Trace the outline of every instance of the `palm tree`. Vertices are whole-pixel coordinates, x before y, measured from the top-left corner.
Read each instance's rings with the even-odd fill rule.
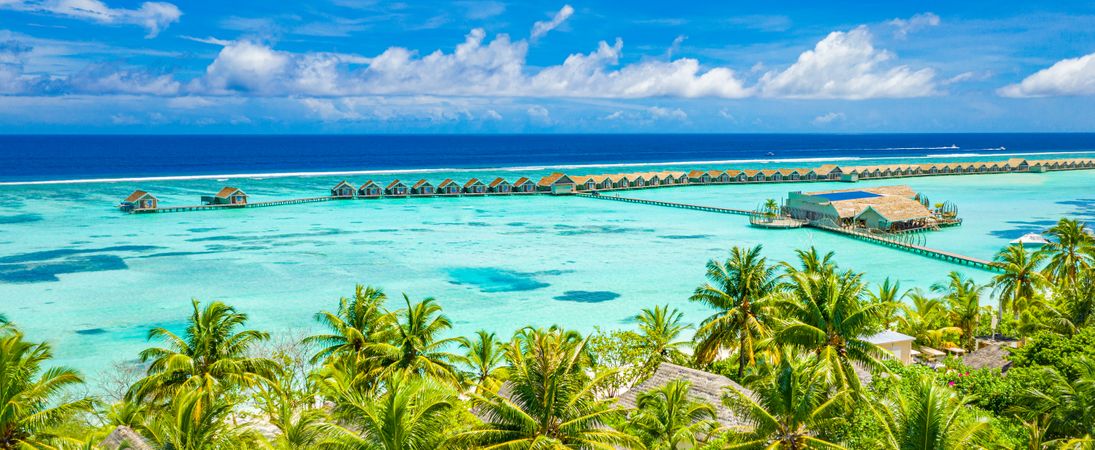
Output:
[[[697,342],[695,349],[695,358],[698,364],[711,364],[723,349],[736,349],[738,356],[738,379],[744,376],[746,366],[755,363],[756,343],[771,333],[763,313],[767,303],[766,299],[775,290],[776,284],[774,275],[776,268],[767,264],[766,258],[761,256],[762,246],[758,245],[748,250],[734,246],[729,257],[725,262],[714,260],[708,261],[706,275],[708,282],[696,289],[689,300],[707,305],[717,311],[702,322],[694,338]]]
[[[325,427],[334,435],[326,443],[336,448],[372,450],[424,450],[438,448],[445,438],[450,413],[456,401],[455,393],[448,387],[429,377],[421,377],[405,371],[396,371],[388,374],[378,392],[373,390],[363,390],[353,385],[343,385],[334,378],[329,379],[320,387],[335,405],[333,415],[340,420],[341,425],[330,424]]]
[[[475,389],[496,392],[505,378],[505,368],[501,366],[504,362],[505,356],[503,345],[496,337],[495,333],[490,333],[484,330],[479,330],[476,334],[476,340],[471,340],[464,338],[460,338],[460,347],[465,350],[465,354],[458,359],[470,369],[468,376]]]
[[[958,335],[962,333],[961,329],[946,325],[949,314],[946,304],[939,299],[927,297],[920,289],[914,289],[909,292],[907,296],[911,303],[901,305],[902,314],[898,319],[898,331],[914,337],[919,345],[940,346],[945,337],[951,334]]]
[[[937,283],[932,286],[932,290],[944,294],[943,299],[947,301],[950,307],[949,315],[953,324],[962,331],[962,346],[969,350],[973,350],[975,346],[974,334],[978,326],[981,312],[980,299],[983,292],[988,286],[980,285],[955,270],[949,273],[947,283]]]
[[[1032,419],[1048,414],[1048,429],[1058,436],[1072,436],[1095,435],[1095,361],[1087,357],[1080,357],[1075,363],[1077,374],[1071,380],[1052,366],[1044,366],[1040,374],[1046,388],[1042,389],[1028,387],[1020,393],[1016,411],[1020,416]]]
[[[753,387],[753,397],[735,389],[728,389],[722,401],[740,417],[753,426],[753,430],[743,437],[744,442],[728,445],[727,449],[784,449],[789,450],[822,449],[839,449],[843,447],[817,437],[817,433],[833,415],[839,412],[841,403],[851,391],[839,389],[834,393],[824,374],[817,371],[815,357],[799,358],[787,353],[781,360],[774,376]]]
[[[777,304],[786,313],[786,324],[773,336],[778,344],[791,346],[815,354],[838,388],[851,388],[858,393],[860,384],[852,363],[858,363],[873,371],[886,370],[880,361],[887,353],[876,345],[864,340],[876,328],[883,305],[875,303],[865,304],[861,301],[866,287],[861,279],[862,275],[849,271],[842,274],[801,272],[788,274],[787,291],[781,295]]]
[[[267,333],[254,330],[238,330],[246,324],[247,315],[237,312],[234,308],[217,301],[211,303],[202,308],[197,300],[192,300],[193,312],[182,337],[160,327],[151,329],[147,338],[163,340],[167,347],[153,347],[144,350],[138,355],[143,362],[150,362],[146,376],[131,387],[129,393],[130,399],[141,400],[147,397],[160,398],[185,385],[207,389],[250,386],[271,376],[277,363],[267,358],[245,356],[253,345],[269,338]]]
[[[1015,319],[1018,319],[1027,302],[1031,301],[1040,290],[1050,285],[1048,279],[1038,271],[1039,266],[1047,259],[1047,254],[1039,252],[1030,253],[1022,245],[1009,245],[1000,251],[994,259],[1004,272],[994,277],[993,282],[1000,304],[1001,315],[1011,310]]]
[[[451,321],[442,313],[442,309],[433,298],[427,298],[420,302],[412,304],[408,296],[404,293],[406,308],[394,312],[397,321],[393,339],[389,342],[376,344],[376,349],[384,372],[390,372],[394,370],[409,370],[417,374],[431,376],[455,383],[457,379],[453,362],[458,361],[460,357],[444,351],[447,346],[460,343],[458,338],[440,338],[440,334],[452,327]]]
[[[681,333],[690,328],[684,321],[684,314],[676,309],[670,310],[668,305],[655,306],[653,310],[645,307],[636,317],[639,324],[638,335],[645,355],[649,355],[649,359],[645,364],[649,369],[662,362],[682,362],[686,357],[682,349],[688,345],[688,341],[677,340]]]
[[[167,408],[149,422],[147,428],[147,437],[158,448],[176,450],[226,450],[258,447],[263,440],[259,434],[245,426],[236,425],[229,419],[233,412],[233,404],[224,399],[223,393],[210,391],[202,386],[181,385],[175,393]]]
[[[963,417],[964,411],[972,410],[969,405],[970,398],[959,398],[952,390],[937,383],[932,376],[921,375],[914,380],[912,395],[898,394],[890,396],[874,410],[879,416],[884,433],[882,443],[892,450],[955,450],[967,448],[978,448],[990,427],[987,419],[980,417]]]
[[[66,441],[76,442],[70,438],[57,434],[54,428],[77,415],[90,410],[93,404],[92,400],[85,398],[70,400],[61,397],[66,390],[84,383],[81,377],[75,370],[64,367],[53,367],[43,370],[41,366],[53,356],[49,344],[26,342],[22,333],[13,328],[5,328],[0,337],[0,449],[54,448]]]
[[[1045,233],[1056,239],[1055,243],[1046,246],[1041,250],[1052,255],[1041,272],[1047,279],[1061,287],[1067,287],[1075,282],[1080,271],[1091,267],[1095,252],[1095,240],[1086,231],[1086,225],[1080,221],[1066,218],[1062,219]]]
[[[361,355],[370,344],[387,341],[392,338],[394,318],[384,307],[387,296],[382,290],[357,284],[353,299],[341,298],[337,312],[324,311],[316,314],[315,319],[328,329],[330,333],[307,337],[304,342],[323,346],[313,357],[311,362],[316,363],[334,355]]]
[[[593,393],[596,386],[609,375],[604,373],[592,376],[586,372],[592,360],[586,349],[586,341],[578,333],[553,327],[548,329],[526,329],[519,332],[507,347],[509,379],[500,393],[478,392],[472,395],[479,416],[484,418],[484,423],[454,436],[454,443],[485,448],[528,449],[550,448],[555,449],[622,448],[642,448],[637,439],[606,426],[607,422],[619,413],[611,400],[597,399]]]
[[[877,291],[868,291],[868,297],[872,303],[883,305],[880,309],[880,314],[882,318],[880,325],[884,328],[888,329],[894,326],[899,319],[897,312],[901,308],[902,304],[901,299],[905,298],[910,291],[902,292],[900,288],[900,282],[895,282],[887,277],[882,284],[879,285]]]
[[[824,273],[834,273],[837,269],[837,265],[834,260],[835,253],[832,251],[828,252],[823,255],[819,253],[815,247],[811,246],[808,250],[799,249],[795,250],[796,256],[799,261],[799,267],[785,261],[780,264],[788,274],[799,272]]]
[[[779,209],[779,203],[774,199],[770,198],[765,201],[764,207],[766,214],[770,217],[774,217],[778,213]]]
[[[254,401],[270,423],[278,430],[270,445],[276,449],[297,449],[314,448],[330,434],[324,427],[324,422],[327,417],[324,411],[314,406],[316,395],[314,385],[310,384],[301,389],[294,387],[294,372],[286,367],[278,367],[275,379],[268,383],[261,383],[255,387]]]
[[[637,401],[637,408],[629,420],[628,429],[641,440],[647,450],[675,450],[679,448],[695,448],[702,439],[712,435],[718,425],[715,408],[707,403],[694,401],[689,397],[690,383],[685,380],[673,380],[662,387],[639,394]]]

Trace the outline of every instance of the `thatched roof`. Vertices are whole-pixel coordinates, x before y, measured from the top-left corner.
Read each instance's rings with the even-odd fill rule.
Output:
[[[143,437],[127,426],[121,425],[113,430],[99,445],[100,448],[107,450],[153,450],[153,448]]]
[[[977,369],[986,368],[999,369],[1002,373],[1006,373],[1012,363],[1006,359],[1009,353],[1005,345],[998,344],[996,345],[989,345],[967,354],[962,359],[964,364],[972,368]]]
[[[726,388],[732,388],[750,397],[754,395],[752,391],[721,375],[667,363],[662,363],[650,378],[625,393],[618,398],[618,405],[628,409],[636,409],[639,394],[661,387],[675,380],[685,380],[691,383],[689,391],[693,400],[709,403],[716,408],[718,421],[725,427],[747,427],[748,425],[723,404],[722,398]]]

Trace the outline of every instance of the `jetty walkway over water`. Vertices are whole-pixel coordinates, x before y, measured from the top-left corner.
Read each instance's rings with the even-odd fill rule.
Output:
[[[816,221],[806,222],[806,225],[821,230],[842,235],[863,241],[881,245],[948,262],[988,271],[998,272],[1002,270],[1000,266],[990,261],[904,242],[881,235],[863,232],[852,229],[829,225]],[[717,207],[670,202],[625,197],[587,194],[578,194],[578,197],[608,200],[649,205],[737,215],[755,216],[758,212],[739,209]]]

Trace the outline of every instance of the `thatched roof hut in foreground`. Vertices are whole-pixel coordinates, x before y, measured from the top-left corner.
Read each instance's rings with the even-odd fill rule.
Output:
[[[1006,345],[1000,344],[994,345],[988,345],[965,355],[962,359],[964,364],[972,368],[977,369],[987,368],[1000,370],[1002,373],[1006,373],[1012,364],[1007,358],[1009,354]]]
[[[132,429],[123,425],[119,425],[99,444],[99,448],[107,450],[121,450],[125,449],[132,450],[153,450],[153,448],[145,439]]]
[[[753,392],[724,376],[699,370],[668,363],[662,363],[651,377],[628,391],[618,398],[618,404],[627,409],[636,409],[639,394],[662,387],[672,381],[680,379],[690,382],[689,393],[693,400],[709,403],[716,408],[717,419],[723,427],[740,428],[747,428],[751,426],[737,416],[723,404],[722,397],[727,388],[734,389],[748,396],[753,397]]]

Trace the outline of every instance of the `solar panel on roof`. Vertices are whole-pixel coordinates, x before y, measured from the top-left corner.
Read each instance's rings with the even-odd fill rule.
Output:
[[[835,192],[815,195],[830,201],[834,201],[851,200],[867,198],[881,197],[881,195],[869,192],[861,191],[850,191],[846,192]]]

